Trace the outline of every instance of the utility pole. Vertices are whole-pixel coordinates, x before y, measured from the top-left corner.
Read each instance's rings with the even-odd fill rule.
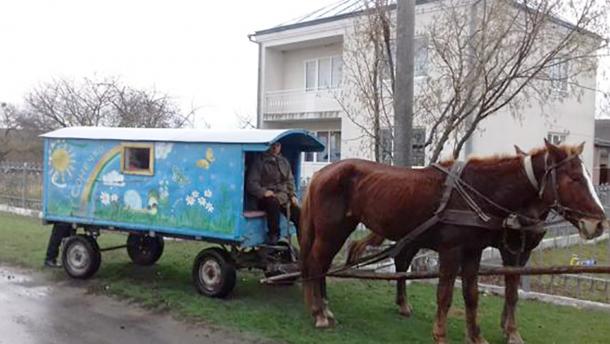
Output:
[[[412,142],[414,83],[414,39],[415,17],[415,8],[416,0],[397,0],[397,7],[396,51],[396,86],[394,92],[394,123],[395,127],[394,134],[394,163],[398,166],[411,166],[412,148]]]

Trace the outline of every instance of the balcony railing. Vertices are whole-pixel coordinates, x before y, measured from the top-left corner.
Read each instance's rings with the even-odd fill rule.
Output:
[[[333,89],[299,90],[290,90],[270,91],[265,94],[263,111],[265,120],[277,120],[319,118],[335,118],[339,116],[339,112],[341,108],[337,100],[340,95],[341,88],[331,88]]]

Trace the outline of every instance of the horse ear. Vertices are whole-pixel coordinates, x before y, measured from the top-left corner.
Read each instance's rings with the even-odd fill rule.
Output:
[[[566,153],[559,147],[551,143],[545,138],[544,141],[548,152],[549,152],[556,162],[558,162],[562,160],[566,157]]]
[[[515,145],[514,146],[515,150],[517,155],[522,156],[527,156],[527,153],[520,148],[519,146]]]
[[[581,144],[576,147],[575,153],[576,155],[580,155],[582,154],[584,150],[585,143],[584,140]]]

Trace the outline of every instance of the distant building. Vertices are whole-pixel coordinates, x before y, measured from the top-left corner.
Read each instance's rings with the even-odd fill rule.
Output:
[[[606,184],[610,183],[609,152],[610,154],[610,119],[597,119],[595,122],[595,136],[594,159],[593,180],[596,185],[601,184]]]
[[[351,40],[350,33],[356,18],[362,14],[361,0],[342,1],[297,20],[268,29],[257,31],[252,35],[259,46],[259,74],[257,123],[259,128],[303,128],[316,132],[319,138],[327,144],[327,151],[320,153],[303,155],[303,175],[307,177],[323,166],[339,159],[356,157],[369,159],[373,157],[372,146],[359,127],[346,117],[334,94],[347,91],[342,86],[344,55],[344,46]],[[545,107],[524,108],[523,120],[516,120],[505,114],[486,119],[471,139],[463,157],[473,153],[479,154],[514,153],[514,143],[526,149],[542,146],[544,137],[555,143],[574,143],[587,142],[583,158],[590,170],[593,166],[593,146],[595,115],[595,91],[585,91],[579,99],[564,95],[550,100]],[[416,10],[416,31],[431,20],[438,9],[436,1],[418,0]],[[431,71],[425,46],[420,44],[416,58],[416,81]],[[415,143],[424,141],[429,128],[415,123]],[[428,164],[430,152],[417,151],[417,164]],[[594,76],[578,81],[586,88],[594,89],[597,83]],[[557,83],[558,91],[567,88],[567,77],[564,83]],[[567,73],[567,66],[562,66],[556,72]],[[420,41],[426,37],[416,37],[416,43]]]

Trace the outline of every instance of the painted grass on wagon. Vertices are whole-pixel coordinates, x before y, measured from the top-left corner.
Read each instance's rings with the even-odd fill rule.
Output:
[[[416,313],[411,319],[402,318],[393,303],[394,286],[386,282],[348,281],[331,281],[328,286],[332,309],[340,322],[336,328],[325,331],[316,331],[304,309],[300,285],[285,287],[262,286],[258,283],[259,273],[243,271],[238,272],[238,283],[234,293],[229,299],[221,300],[202,297],[195,292],[191,280],[192,261],[203,245],[195,242],[166,241],[165,254],[155,266],[145,268],[133,266],[124,250],[104,252],[101,270],[90,280],[83,283],[83,287],[134,302],[155,310],[169,311],[178,318],[203,322],[215,326],[253,334],[261,337],[289,343],[368,343],[372,342],[405,343],[430,343],[435,304],[435,287],[424,284],[413,284],[409,287],[410,297]],[[549,305],[535,302],[521,302],[519,309],[519,320],[522,334],[528,343],[607,343],[610,336],[610,314]],[[0,262],[40,270],[50,228],[40,225],[41,220],[0,213]],[[497,297],[481,295],[480,315],[482,332],[491,343],[504,343],[499,323],[503,300]],[[449,323],[449,337],[454,342],[462,342],[464,337],[463,304],[460,291],[456,290]],[[104,233],[99,240],[101,247],[122,244],[126,239],[125,235]],[[67,278],[63,271],[46,272],[53,281]]]

